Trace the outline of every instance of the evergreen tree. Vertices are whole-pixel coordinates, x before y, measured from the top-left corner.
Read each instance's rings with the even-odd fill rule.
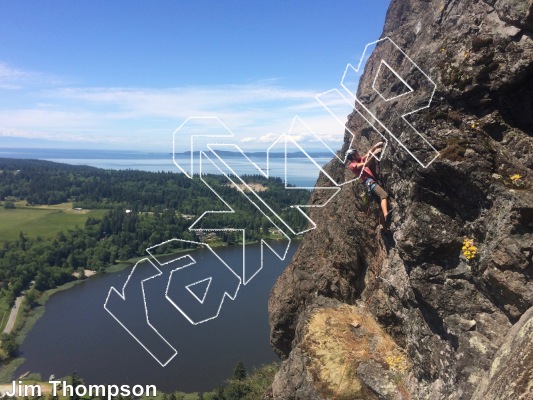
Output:
[[[234,369],[233,375],[224,391],[224,395],[226,400],[241,400],[251,391],[246,382],[247,373],[243,363],[239,361]]]
[[[78,400],[81,398],[76,394],[76,390],[75,389],[79,386],[83,385],[83,382],[76,372],[73,372],[70,378],[71,382],[71,386],[72,385],[74,390],[70,397],[71,400]]]
[[[234,380],[244,380],[247,376],[247,372],[245,367],[243,363],[242,362],[238,362],[235,367],[234,370],[232,378]]]
[[[14,357],[18,354],[19,345],[16,343],[14,335],[11,333],[7,334],[5,333],[0,334],[1,346],[2,349],[8,357]]]

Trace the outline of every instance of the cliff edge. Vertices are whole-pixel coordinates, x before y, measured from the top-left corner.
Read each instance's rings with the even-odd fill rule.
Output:
[[[533,297],[533,180],[533,0],[441,1],[393,0],[389,8],[382,38],[390,38],[436,85],[430,108],[408,116],[409,123],[424,135],[440,156],[431,162],[431,149],[411,133],[397,113],[423,104],[424,99],[415,95],[401,96],[407,85],[416,89],[416,71],[404,63],[398,64],[406,84],[396,83],[394,74],[381,74],[383,90],[391,101],[380,101],[375,88],[382,61],[390,50],[385,41],[377,45],[366,65],[356,94],[392,132],[403,132],[396,141],[354,111],[348,118],[341,158],[351,146],[365,152],[384,136],[389,140],[380,165],[380,174],[394,211],[390,234],[380,230],[375,201],[365,205],[360,182],[345,184],[339,194],[324,208],[310,211],[317,228],[307,233],[294,258],[272,289],[269,305],[272,346],[284,360],[272,387],[276,399],[533,399],[533,347],[531,336]],[[325,168],[339,183],[350,179],[350,170],[334,159]],[[477,248],[472,259],[463,247],[466,238]],[[332,185],[322,176],[317,186]],[[317,191],[310,202],[320,201]]]

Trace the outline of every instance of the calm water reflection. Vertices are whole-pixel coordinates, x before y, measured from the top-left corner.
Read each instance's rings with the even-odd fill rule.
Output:
[[[267,305],[270,290],[279,275],[289,262],[298,245],[293,243],[284,262],[269,253],[265,251],[265,267],[247,286],[241,286],[236,301],[226,300],[218,318],[194,327],[165,300],[150,306],[150,320],[180,353],[163,369],[104,309],[103,305],[111,286],[121,289],[129,273],[129,269],[118,273],[98,275],[71,289],[52,296],[46,306],[46,313],[35,325],[20,348],[25,361],[15,373],[16,377],[27,371],[40,373],[45,381],[52,374],[62,377],[75,371],[91,384],[156,384],[160,390],[204,391],[213,389],[231,375],[234,365],[241,360],[249,369],[277,359],[269,344],[269,333]],[[217,253],[229,263],[240,258],[243,249],[238,247],[217,249]],[[260,245],[248,245],[246,252],[255,259],[260,260]],[[167,282],[163,279],[156,285],[151,285],[150,290],[163,290]],[[199,261],[204,250],[199,250],[193,255]],[[143,312],[142,308],[130,307],[133,312]],[[281,242],[273,245],[281,248]]]

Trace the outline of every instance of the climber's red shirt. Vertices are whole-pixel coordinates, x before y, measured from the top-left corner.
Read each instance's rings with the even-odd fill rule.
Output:
[[[368,166],[368,163],[363,169],[362,174],[361,171],[361,167],[357,168],[357,164],[361,163],[365,163],[366,157],[363,157],[358,160],[355,160],[349,164],[349,169],[365,183],[366,179],[370,178],[374,180],[376,179],[374,175]]]

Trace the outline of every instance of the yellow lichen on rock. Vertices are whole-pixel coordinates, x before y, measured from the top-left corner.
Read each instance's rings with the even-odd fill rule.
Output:
[[[360,364],[370,362],[379,364],[383,370],[393,372],[397,379],[398,391],[403,391],[402,379],[408,371],[408,365],[405,355],[390,336],[369,316],[362,315],[355,306],[346,305],[338,308],[325,308],[317,309],[311,316],[306,328],[306,333],[301,346],[310,361],[308,369],[313,376],[315,386],[326,398],[345,399],[371,399],[376,397],[358,375],[357,370]]]

